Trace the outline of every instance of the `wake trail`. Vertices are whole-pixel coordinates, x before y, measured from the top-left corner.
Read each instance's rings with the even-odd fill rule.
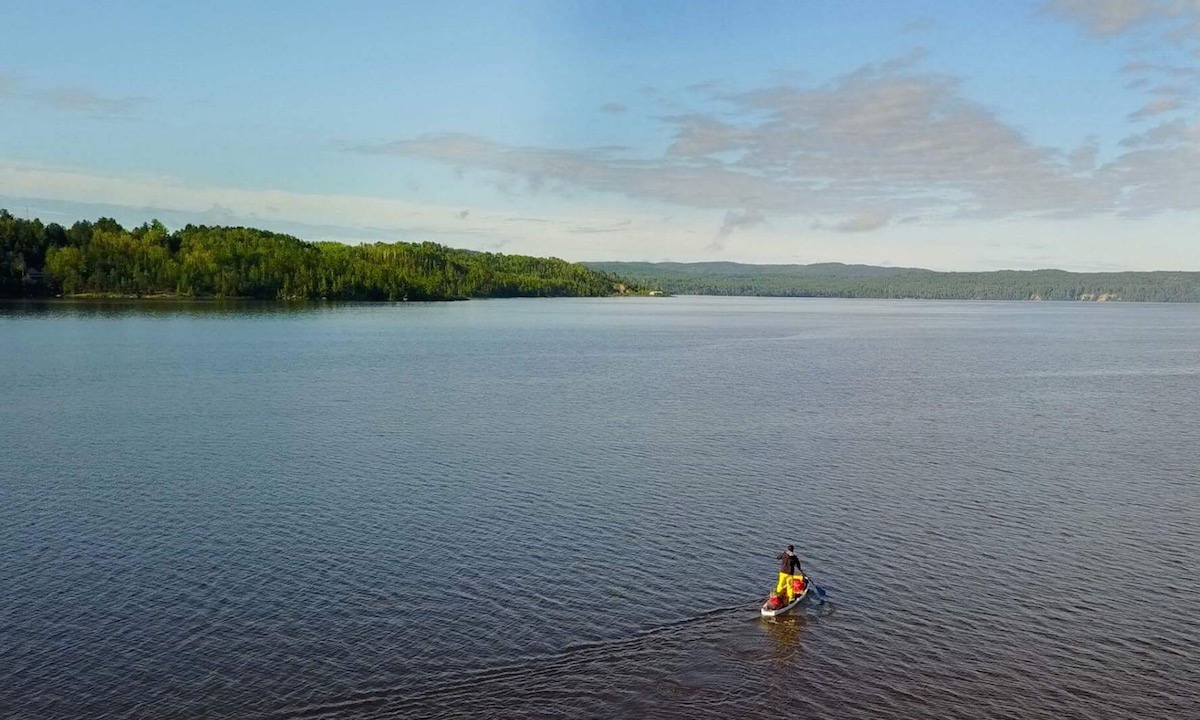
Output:
[[[543,674],[549,669],[568,670],[611,657],[619,650],[630,652],[641,650],[649,641],[677,635],[693,626],[758,605],[758,599],[733,605],[709,609],[688,617],[660,624],[640,631],[629,637],[570,645],[559,652],[525,657],[513,662],[471,669],[437,673],[438,678],[415,691],[409,686],[398,686],[373,689],[351,694],[316,705],[280,709],[267,716],[280,720],[315,720],[348,712],[358,712],[385,707],[398,711],[464,692],[478,692],[478,685],[514,681]]]

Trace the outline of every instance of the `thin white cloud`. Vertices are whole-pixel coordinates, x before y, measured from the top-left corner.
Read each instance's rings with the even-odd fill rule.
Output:
[[[1078,147],[1070,152],[1067,157],[1068,166],[1071,172],[1079,174],[1088,174],[1095,170],[1097,160],[1099,156],[1099,146],[1096,138],[1093,136],[1088,138]]]
[[[1120,179],[1123,194],[1122,213],[1132,216],[1146,216],[1162,211],[1200,211],[1200,123],[1176,120],[1158,125],[1144,133],[1127,138],[1123,143],[1129,150],[1105,168],[1106,175]]]
[[[141,96],[108,97],[85,88],[77,87],[66,87],[45,89],[25,88],[19,80],[11,76],[0,73],[0,98],[11,98],[23,100],[60,111],[84,113],[99,116],[117,117],[130,115],[150,101],[148,97]]]
[[[713,240],[707,248],[714,251],[720,251],[724,249],[726,241],[733,232],[740,229],[746,229],[754,227],[765,222],[765,217],[761,211],[754,209],[748,209],[740,211],[730,211],[725,214],[723,221]]]
[[[860,208],[885,205],[894,213],[946,216],[1005,217],[1024,214],[1039,215],[1087,214],[1115,206],[1114,190],[1079,174],[1079,164],[1061,150],[1034,146],[1020,131],[999,119],[990,109],[963,96],[955,78],[912,71],[921,56],[919,51],[882,65],[867,66],[818,88],[784,85],[749,92],[710,94],[705,102],[724,104],[724,111],[688,112],[659,118],[673,133],[673,141],[657,156],[526,146],[509,146],[482,137],[457,134],[434,135],[358,148],[358,152],[439,161],[463,170],[498,173],[508,186],[516,179],[526,192],[574,192],[588,190],[696,208],[834,219],[856,214]]]
[[[1048,11],[1061,18],[1079,24],[1093,34],[1102,35],[1114,35],[1122,33],[1149,20],[1162,12],[1164,3],[1154,0],[1050,0],[1047,4]]]
[[[214,186],[192,187],[168,176],[119,177],[78,170],[0,160],[0,208],[7,203],[37,206],[63,212],[68,222],[101,214],[123,216],[136,223],[155,217],[180,224],[191,223],[246,225],[295,234],[310,240],[364,241],[429,240],[478,249],[509,246],[516,252],[599,257],[572,243],[571,238],[614,236],[614,255],[658,242],[671,244],[702,230],[692,222],[624,212],[617,216],[603,210],[577,207],[567,216],[525,217],[478,209],[468,210],[380,197],[299,193]]]
[[[703,158],[724,152],[741,150],[748,141],[752,141],[752,132],[740,129],[714,117],[702,114],[688,114],[662,118],[667,122],[681,129],[676,133],[675,140],[667,150],[667,155],[685,159],[692,158]]]
[[[1177,96],[1163,97],[1152,100],[1136,111],[1129,116],[1131,120],[1142,120],[1183,109],[1186,107],[1181,97]]]
[[[1196,68],[1134,61],[1121,68],[1121,73],[1136,76],[1126,85],[1127,89],[1141,91],[1147,98],[1143,105],[1129,115],[1128,119],[1135,122],[1158,118],[1163,115],[1193,110],[1196,106],[1200,93],[1200,69]]]
[[[1045,7],[1049,13],[1061,19],[1077,24],[1088,32],[1098,36],[1114,37],[1145,28],[1158,29],[1162,38],[1173,43],[1193,41],[1200,37],[1200,0],[1047,0]]]
[[[613,101],[609,101],[600,106],[600,111],[607,114],[622,114],[626,112],[627,108],[624,104]]]
[[[105,97],[85,88],[63,88],[35,93],[29,97],[42,104],[60,110],[100,115],[119,116],[129,115],[148,102],[148,98],[139,96],[121,97]]]
[[[1175,120],[1170,122],[1160,124],[1142,133],[1125,138],[1121,143],[1124,147],[1133,148],[1152,146],[1166,147],[1177,144],[1190,145],[1200,144],[1200,124],[1190,124],[1182,120]]]
[[[1157,63],[1136,60],[1128,63],[1120,69],[1121,73],[1139,75],[1159,75],[1192,80],[1200,78],[1200,68]]]
[[[686,87],[687,91],[700,94],[706,96],[712,95],[720,92],[722,85],[721,81],[714,79],[710,79],[700,82],[694,83]]]
[[[836,225],[835,229],[841,232],[868,232],[884,227],[891,219],[892,213],[884,209],[871,209],[859,213]]]
[[[628,219],[603,225],[578,225],[568,228],[568,232],[582,234],[610,233],[625,232],[629,231],[633,224],[632,220]]]
[[[910,21],[904,25],[901,31],[904,34],[909,35],[925,33],[936,28],[937,24],[931,17],[925,16]]]
[[[760,211],[750,209],[739,212],[727,212],[719,232],[720,236],[727,236],[737,229],[752,227],[765,221],[765,217]]]

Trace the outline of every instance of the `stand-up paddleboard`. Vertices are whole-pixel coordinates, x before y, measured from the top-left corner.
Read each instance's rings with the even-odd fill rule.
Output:
[[[768,608],[769,600],[761,607],[760,612],[763,617],[773,617],[785,614],[789,612],[800,604],[808,594],[812,586],[811,582],[806,582],[803,589],[799,594],[795,595],[791,603],[774,609]]]

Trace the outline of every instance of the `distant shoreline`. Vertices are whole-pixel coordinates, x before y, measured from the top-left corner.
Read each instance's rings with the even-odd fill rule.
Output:
[[[825,263],[810,265],[756,265],[720,262],[700,263],[645,263],[613,261],[583,263],[596,270],[616,274],[647,286],[655,286],[670,294],[734,296],[1015,301],[1126,302],[1200,302],[1200,272],[1152,271],[1148,272],[1076,273],[1059,270],[1011,270],[980,272],[946,272],[921,269]]]

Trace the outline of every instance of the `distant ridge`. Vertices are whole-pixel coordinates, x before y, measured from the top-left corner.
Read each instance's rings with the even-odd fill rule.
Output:
[[[1010,270],[986,272],[941,272],[918,268],[823,263],[806,265],[766,265],[726,262],[679,263],[613,262],[583,262],[593,269],[620,276],[647,286],[656,286],[671,294],[870,298],[1020,300],[1200,302],[1200,272],[1143,272],[1077,273],[1053,269],[1022,271]]]
[[[750,274],[769,276],[826,277],[876,277],[900,275],[911,273],[929,273],[934,271],[918,268],[863,265],[832,262],[809,264],[749,264],[725,261],[684,263],[680,262],[630,262],[613,261],[609,262],[587,262],[581,263],[595,269],[610,267],[626,268],[634,272],[668,271],[696,275],[717,275],[740,276]]]

